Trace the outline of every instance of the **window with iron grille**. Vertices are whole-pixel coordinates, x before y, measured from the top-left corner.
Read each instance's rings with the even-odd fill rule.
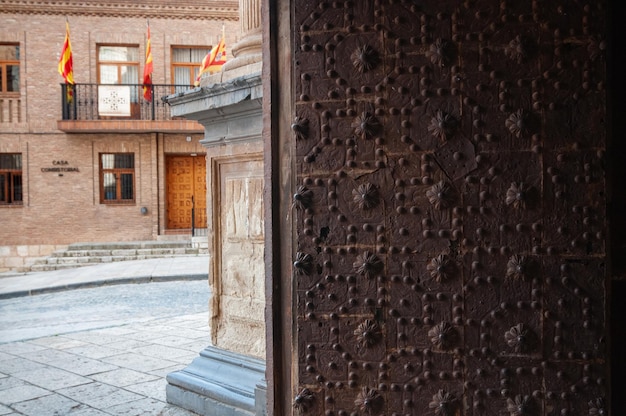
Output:
[[[23,201],[22,186],[22,155],[19,153],[0,153],[0,205],[22,205]]]
[[[100,157],[100,201],[104,204],[129,204],[135,202],[135,178],[134,157],[134,153],[101,153]]]
[[[20,49],[19,45],[11,44],[0,44],[0,94],[7,96],[19,94],[20,82]]]

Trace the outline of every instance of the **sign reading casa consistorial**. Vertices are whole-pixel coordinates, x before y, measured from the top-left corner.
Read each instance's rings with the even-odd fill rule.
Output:
[[[53,167],[47,167],[41,168],[42,173],[43,172],[79,172],[79,168],[75,167],[71,167],[69,166],[69,162],[65,160],[53,160],[52,163]]]

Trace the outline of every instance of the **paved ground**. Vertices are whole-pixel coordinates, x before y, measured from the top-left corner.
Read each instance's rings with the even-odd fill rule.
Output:
[[[8,272],[0,273],[0,299],[12,297],[44,293],[81,287],[90,287],[112,284],[176,280],[186,279],[190,280],[207,278],[209,265],[208,256],[190,256],[106,263],[78,268],[45,272],[17,273]]]
[[[137,273],[138,281],[151,283],[129,283],[128,271],[157,263],[148,261],[125,262],[115,265],[122,277],[117,277],[114,269],[99,269],[95,266],[74,270],[63,277],[57,272],[46,272],[0,278],[0,325],[0,415],[30,415],[34,416],[63,415],[83,416],[126,415],[190,416],[192,413],[167,404],[165,396],[166,375],[187,366],[209,342],[207,305],[209,295],[206,280],[189,277],[207,269],[208,259],[204,256],[204,262],[197,262],[197,270],[187,266],[182,280],[176,282],[176,272],[161,272],[154,268],[151,274],[166,282],[156,282]],[[15,278],[23,281],[22,289],[15,285]],[[42,273],[50,273],[48,284]],[[43,294],[23,296],[30,291]],[[60,291],[62,287],[81,288]],[[161,264],[173,265],[175,261]]]

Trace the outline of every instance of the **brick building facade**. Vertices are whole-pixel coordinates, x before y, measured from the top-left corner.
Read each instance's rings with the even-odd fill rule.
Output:
[[[151,240],[165,234],[190,233],[191,227],[202,228],[206,200],[204,150],[200,143],[203,127],[194,121],[172,119],[161,97],[191,88],[202,57],[225,34],[227,54],[239,35],[237,1],[189,1],[181,2],[117,0],[114,4],[95,1],[33,2],[0,1],[0,192],[0,270],[23,267],[29,258],[45,255],[57,248],[74,242]],[[63,79],[56,70],[64,39],[66,18],[69,24],[76,86],[73,99],[68,103],[62,91]],[[148,103],[141,95],[148,22],[150,27],[153,62],[154,101]],[[119,91],[124,91],[129,112],[107,113],[107,94],[114,98]],[[191,194],[194,198],[196,217],[190,218]]]

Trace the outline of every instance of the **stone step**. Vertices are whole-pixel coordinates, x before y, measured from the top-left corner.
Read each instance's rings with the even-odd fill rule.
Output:
[[[207,249],[186,247],[188,248],[163,249],[117,250],[111,251],[101,250],[89,251],[76,253],[70,252],[58,252],[50,257],[37,260],[34,264],[66,264],[74,262],[78,263],[91,262],[102,262],[101,258],[119,257],[123,257],[131,259],[139,259],[165,257],[191,255],[201,255],[209,253]]]
[[[184,256],[195,256],[208,254],[206,250],[205,251],[196,249],[186,249],[179,252],[147,252],[139,254],[129,255],[122,253],[117,253],[97,256],[65,257],[51,257],[38,260],[37,265],[45,264],[49,265],[62,264],[66,264],[101,263],[114,261],[139,260],[157,258],[164,258]]]
[[[184,256],[196,256],[208,254],[208,246],[200,246],[197,242],[173,240],[174,241],[147,241],[104,243],[78,243],[72,244],[65,250],[52,253],[49,257],[37,260],[31,267],[31,271],[41,271],[65,269],[103,263]]]
[[[51,254],[51,257],[87,257],[100,256],[111,255],[111,250],[67,250],[63,251],[58,251]]]
[[[167,241],[142,241],[126,242],[104,243],[74,243],[69,245],[67,251],[96,250],[127,250],[167,248],[179,248],[190,247],[191,243],[189,239],[185,240]]]
[[[104,250],[100,249],[96,250],[74,250],[60,251],[52,253],[50,257],[53,258],[76,258],[87,257],[110,256],[123,256],[146,255],[173,255],[196,254],[203,250],[206,252],[208,247],[201,247],[195,248],[188,246],[187,247],[153,248],[127,249]]]
[[[79,258],[80,262],[72,262],[64,258],[62,262],[54,263],[44,263],[32,265],[30,271],[34,272],[39,271],[46,271],[66,269],[88,266],[104,263],[119,262],[137,260],[156,259],[160,258],[183,257],[195,257],[204,253],[197,254],[167,255],[150,255],[128,256],[107,256],[92,258],[85,258],[87,257]]]
[[[31,266],[30,270],[31,272],[50,271],[58,270],[69,269],[88,266],[93,264],[87,263],[82,264],[67,264],[63,265],[57,264],[35,264]]]

